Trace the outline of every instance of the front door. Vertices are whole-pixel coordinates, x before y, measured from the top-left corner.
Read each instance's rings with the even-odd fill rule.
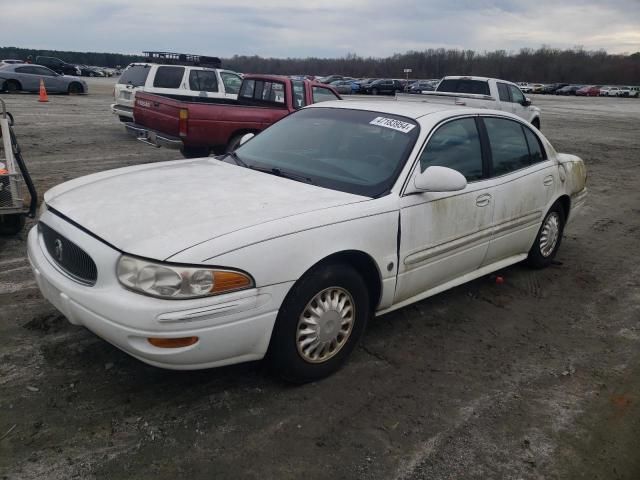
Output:
[[[486,168],[475,116],[452,120],[443,124],[434,132],[421,155],[414,175],[433,165],[449,167],[464,174],[468,183],[464,190],[453,192],[412,194],[401,197],[401,225],[398,278],[394,303],[411,298],[479,268],[483,262],[490,240],[494,206],[492,182],[486,178]]]

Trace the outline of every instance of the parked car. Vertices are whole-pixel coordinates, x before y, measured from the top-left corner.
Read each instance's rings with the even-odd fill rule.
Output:
[[[317,81],[321,83],[329,84],[332,82],[339,80],[342,80],[346,77],[339,75],[329,75],[331,76],[321,77],[317,77]]]
[[[194,99],[212,99],[232,101],[236,99],[242,79],[241,75],[233,71],[216,68],[188,65],[172,65],[152,63],[132,63],[127,68],[117,82],[114,89],[114,97],[115,103],[111,105],[112,112],[124,122],[133,120],[133,109],[135,98],[137,92],[145,92],[170,95],[177,99],[189,100]]]
[[[567,83],[552,83],[554,84],[549,84],[544,86],[542,89],[540,93],[545,94],[553,94],[559,89],[564,87],[568,85]]]
[[[630,89],[629,90],[629,97],[636,98],[640,97],[640,86],[630,86],[626,88]]]
[[[393,102],[324,102],[291,114],[225,157],[139,165],[77,178],[47,191],[39,222],[28,234],[28,258],[41,292],[71,323],[81,325],[137,359],[157,367],[173,369],[200,369],[262,359],[266,354],[274,370],[288,381],[301,383],[321,379],[341,368],[358,343],[371,316],[387,313],[521,261],[539,269],[553,263],[566,226],[580,211],[587,197],[585,164],[575,155],[557,154],[544,135],[513,114],[479,108],[462,109],[432,104]]]
[[[630,88],[625,86],[619,87],[617,94],[618,97],[629,97],[631,92]]]
[[[79,68],[75,65],[66,62],[60,59],[55,57],[41,56],[37,56],[35,62],[36,64],[44,66],[48,68],[61,75],[81,76],[81,72]]]
[[[361,89],[362,93],[374,95],[385,94],[393,95],[399,92],[402,92],[404,88],[401,82],[397,80],[389,79],[379,79],[367,84],[361,85]]]
[[[576,95],[576,93],[579,89],[583,87],[582,85],[568,85],[563,87],[556,90],[555,90],[554,94],[557,95]]]
[[[599,95],[601,86],[585,86],[575,91],[576,96],[597,96]]]
[[[7,64],[0,67],[0,90],[12,93],[20,91],[31,92],[38,92],[41,78],[43,80],[46,88],[49,93],[64,93],[73,94],[88,93],[88,87],[85,81],[78,77],[73,76],[61,75],[44,66],[31,64]]]
[[[420,96],[414,95],[400,95],[399,99],[406,100],[493,109],[513,113],[534,125],[537,129],[541,129],[541,110],[537,107],[531,105],[531,100],[524,95],[517,84],[503,80],[483,77],[455,76],[447,76],[442,79],[434,92],[425,91]]]
[[[307,105],[341,98],[331,85],[305,80],[292,80],[286,77],[266,75],[247,75],[243,80],[237,100],[227,100],[216,103],[210,99],[177,100],[172,96],[152,94],[141,92],[137,93],[134,111],[135,123],[126,123],[128,132],[146,143],[180,150],[184,156],[190,158],[207,156],[212,152],[218,154],[233,151],[238,145],[242,137],[249,133],[256,134],[278,120]]]
[[[432,81],[423,80],[419,80],[411,84],[408,91],[411,93],[419,94],[425,91],[435,91],[435,86]]]
[[[17,64],[26,63],[22,60],[14,59],[2,59],[4,60],[0,60],[0,65],[5,64]]]
[[[334,87],[339,94],[349,94],[356,93],[360,88],[359,84],[353,80],[339,80],[331,83],[330,85]]]
[[[605,86],[600,89],[600,96],[619,96],[619,94],[620,88],[615,86]]]

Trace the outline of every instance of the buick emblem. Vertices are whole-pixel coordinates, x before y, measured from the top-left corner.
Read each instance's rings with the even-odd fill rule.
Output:
[[[62,262],[63,258],[63,245],[61,240],[60,239],[56,239],[54,243],[54,252],[55,258],[59,261],[57,262]]]

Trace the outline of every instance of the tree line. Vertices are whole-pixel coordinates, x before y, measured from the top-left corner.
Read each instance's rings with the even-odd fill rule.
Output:
[[[544,46],[537,49],[525,48],[513,53],[503,50],[477,52],[473,50],[447,49],[442,48],[408,52],[383,58],[367,57],[349,54],[341,58],[267,58],[256,56],[234,56],[223,60],[223,67],[242,72],[279,74],[288,75],[301,74],[320,75],[339,74],[352,77],[401,78],[405,76],[404,69],[411,69],[410,78],[440,78],[446,75],[471,75],[495,77],[513,81],[585,83],[596,84],[640,84],[640,52],[632,54],[610,54],[603,50],[591,51],[582,48],[558,49]],[[143,56],[107,53],[25,49],[14,47],[0,47],[0,58],[26,59],[29,54],[34,58],[39,55],[54,56],[68,62],[109,67],[123,66],[136,61],[145,61]]]

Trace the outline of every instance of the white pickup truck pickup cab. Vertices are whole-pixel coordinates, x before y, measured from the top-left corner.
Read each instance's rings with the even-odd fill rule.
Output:
[[[125,70],[114,87],[114,97],[115,103],[111,105],[111,110],[122,121],[128,122],[133,120],[133,109],[135,98],[135,93],[139,91],[170,96],[177,99],[202,98],[208,98],[236,100],[243,76],[235,72],[216,68],[182,65],[168,65],[149,63],[132,63]]]
[[[531,105],[531,100],[525,96],[517,84],[503,80],[483,77],[463,76],[449,76],[443,78],[434,91],[423,91],[421,96],[413,95],[399,94],[395,97],[400,100],[423,101],[434,103],[452,104],[456,105],[505,111],[516,115],[540,129],[541,123],[541,110]]]

